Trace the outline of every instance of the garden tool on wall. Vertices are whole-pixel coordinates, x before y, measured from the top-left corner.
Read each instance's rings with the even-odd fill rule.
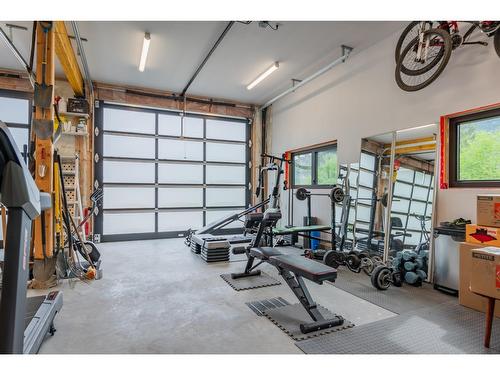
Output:
[[[58,140],[60,137],[62,133],[63,122],[59,116],[59,102],[62,98],[60,96],[56,96],[54,99],[54,105],[53,103],[54,112],[55,116],[54,127],[53,143],[55,144]]]
[[[49,139],[53,133],[53,119],[45,119],[45,111],[51,108],[52,104],[53,86],[46,84],[46,73],[48,42],[48,34],[52,26],[52,22],[48,21],[41,21],[39,23],[43,30],[44,38],[44,46],[42,60],[42,80],[41,84],[37,82],[34,88],[34,106],[41,108],[42,114],[41,118],[37,119],[33,119],[33,123],[34,131],[37,137],[43,140]]]

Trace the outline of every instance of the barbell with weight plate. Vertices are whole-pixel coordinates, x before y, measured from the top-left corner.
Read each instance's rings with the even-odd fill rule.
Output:
[[[343,190],[340,186],[336,186],[332,188],[332,189],[328,194],[318,193],[312,193],[308,190],[302,187],[298,189],[297,188],[296,195],[295,193],[297,199],[301,201],[305,200],[310,196],[327,196],[331,199],[330,200],[336,203],[341,203],[344,199],[345,195]]]

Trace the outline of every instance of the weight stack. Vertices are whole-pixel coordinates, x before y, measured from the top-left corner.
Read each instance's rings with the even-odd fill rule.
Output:
[[[205,240],[200,254],[201,258],[208,263],[225,261],[229,261],[229,257],[230,245],[227,240],[216,240],[208,241],[210,240]]]

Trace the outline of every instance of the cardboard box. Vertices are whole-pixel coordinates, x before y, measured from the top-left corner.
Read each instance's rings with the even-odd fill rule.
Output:
[[[491,297],[496,299],[500,299],[500,247],[485,247],[483,248],[475,249],[471,251],[471,256],[472,260],[471,265],[471,272],[470,287],[472,292]]]
[[[469,243],[475,244],[479,244],[496,247],[500,247],[500,228],[484,226],[482,226],[475,224],[466,224],[466,236],[465,241]]]
[[[472,250],[487,247],[484,245],[471,244],[463,242],[460,245],[460,264],[459,273],[460,277],[459,292],[459,301],[460,305],[479,311],[484,312],[486,311],[487,302],[486,299],[471,292],[469,288],[470,286],[472,256],[471,255]],[[500,318],[500,303],[496,303],[495,316]]]
[[[481,226],[500,227],[500,195],[488,194],[477,195],[477,224]]]

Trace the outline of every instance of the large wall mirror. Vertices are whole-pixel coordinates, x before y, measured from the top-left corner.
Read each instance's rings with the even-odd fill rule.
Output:
[[[377,255],[385,261],[391,261],[405,253],[418,255],[418,264],[412,272],[420,270],[419,274],[421,279],[428,280],[432,263],[432,248],[431,244],[435,195],[436,142],[438,129],[437,125],[433,124],[369,137],[362,140],[359,163],[340,166],[340,179],[347,186],[351,199],[348,215],[345,250],[367,251],[371,256]],[[337,217],[342,214],[340,206]]]

